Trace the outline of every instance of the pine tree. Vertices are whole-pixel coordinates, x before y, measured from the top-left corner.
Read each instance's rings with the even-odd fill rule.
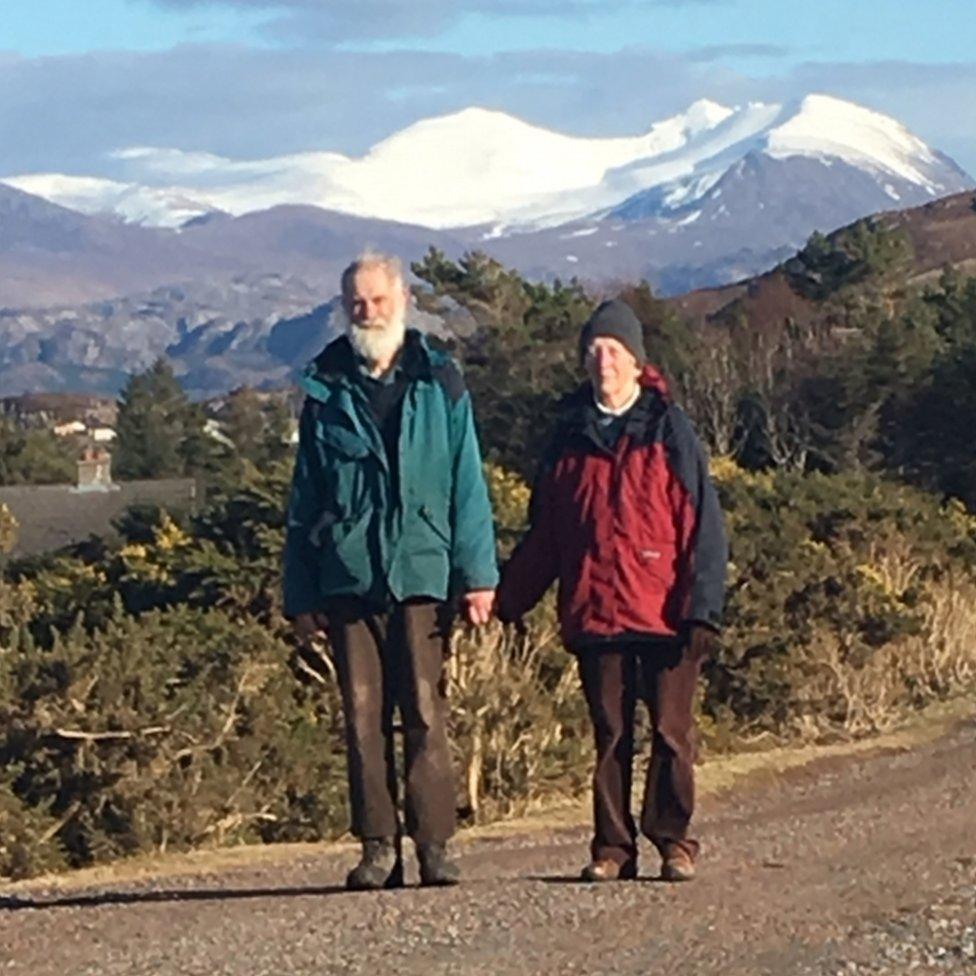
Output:
[[[161,357],[146,371],[132,376],[120,395],[117,423],[117,438],[114,465],[116,475],[130,479],[177,477],[184,475],[191,466],[184,450],[184,443],[197,424],[202,428],[202,416],[198,418],[167,360]]]

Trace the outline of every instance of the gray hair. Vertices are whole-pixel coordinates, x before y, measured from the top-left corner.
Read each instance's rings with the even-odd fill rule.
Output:
[[[356,257],[344,270],[341,277],[341,292],[344,297],[348,295],[355,275],[361,270],[378,268],[384,271],[391,282],[402,286],[405,284],[403,267],[400,260],[397,256],[372,250],[367,248]]]

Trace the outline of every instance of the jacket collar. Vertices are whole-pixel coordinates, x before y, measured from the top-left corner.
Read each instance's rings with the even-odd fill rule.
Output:
[[[648,444],[652,439],[657,425],[671,401],[666,381],[655,367],[647,365],[638,381],[641,388],[641,394],[634,405],[625,416],[622,435],[635,444]],[[563,399],[559,412],[557,441],[562,444],[576,437],[583,437],[604,453],[608,452],[598,429],[598,411],[595,405],[593,388],[588,380]]]
[[[331,342],[307,365],[299,382],[304,391],[316,399],[325,400],[330,396],[329,386],[336,384],[347,386],[354,382],[358,369],[355,353],[347,336],[342,335]],[[415,329],[407,329],[398,366],[409,380],[419,379],[432,380],[432,368],[430,350],[424,335]]]

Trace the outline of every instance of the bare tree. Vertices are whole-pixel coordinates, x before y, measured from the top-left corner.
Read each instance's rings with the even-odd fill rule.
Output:
[[[688,410],[708,448],[715,455],[734,455],[741,446],[741,427],[739,413],[743,385],[740,364],[729,332],[723,329],[714,329],[703,335],[696,351],[695,367],[692,375],[681,378]]]

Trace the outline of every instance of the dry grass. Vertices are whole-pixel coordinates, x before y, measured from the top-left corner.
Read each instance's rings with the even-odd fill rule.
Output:
[[[936,581],[919,582],[923,567],[907,553],[896,549],[877,554],[870,568],[883,592],[899,600],[913,588],[921,593],[918,632],[898,638],[872,651],[866,660],[855,644],[856,636],[823,629],[816,631],[812,640],[796,649],[796,661],[806,677],[800,693],[801,706],[792,722],[792,732],[801,740],[813,741],[826,732],[840,732],[855,737],[887,731],[904,720],[905,715],[932,702],[962,694],[976,687],[976,589],[970,579],[951,573]]]
[[[589,768],[590,739],[574,660],[562,649],[554,623],[545,621],[521,635],[494,623],[476,636],[460,631],[455,634],[453,650],[447,665],[453,738],[458,766],[461,771],[466,810],[476,823],[524,813],[561,794],[576,795],[580,791],[579,770]]]

